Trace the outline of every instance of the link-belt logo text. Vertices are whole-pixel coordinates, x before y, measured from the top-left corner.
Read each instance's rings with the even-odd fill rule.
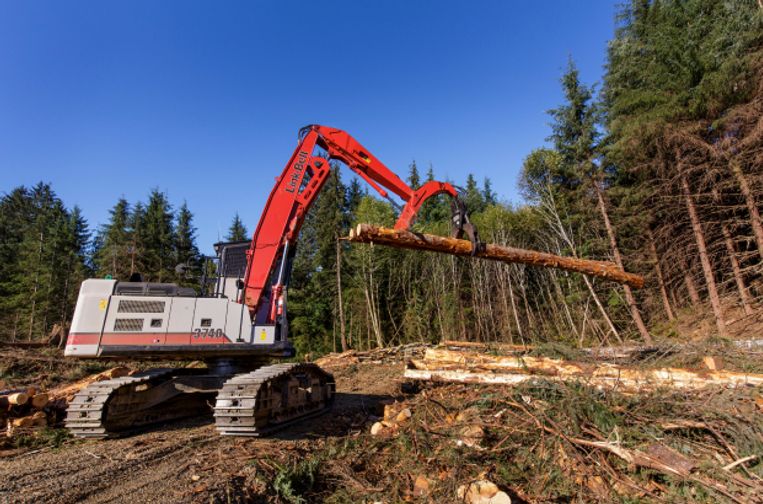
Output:
[[[307,152],[302,151],[298,153],[298,159],[294,165],[294,169],[289,180],[285,189],[286,192],[293,193],[296,191],[299,180],[302,173],[305,167],[308,156]]]

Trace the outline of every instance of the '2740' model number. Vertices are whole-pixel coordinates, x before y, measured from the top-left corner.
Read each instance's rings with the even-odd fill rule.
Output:
[[[225,335],[222,329],[204,328],[198,328],[193,330],[193,338],[197,339],[202,338],[221,338]]]

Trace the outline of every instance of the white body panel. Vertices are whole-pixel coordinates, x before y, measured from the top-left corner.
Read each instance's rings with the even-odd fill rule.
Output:
[[[168,352],[177,349],[197,348],[200,356],[204,354],[205,348],[247,345],[265,346],[275,344],[275,325],[253,327],[248,308],[226,297],[205,298],[174,296],[113,295],[117,281],[92,279],[82,283],[65,351],[65,356],[95,357],[101,355],[105,349],[123,347],[135,347],[136,356],[166,347]]]

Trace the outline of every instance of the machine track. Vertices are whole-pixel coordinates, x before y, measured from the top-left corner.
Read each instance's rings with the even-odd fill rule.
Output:
[[[333,376],[311,363],[285,363],[262,367],[253,372],[237,375],[226,381],[218,395],[214,411],[217,431],[222,435],[243,436],[261,436],[283,428],[291,424],[326,412],[333,403],[335,392],[335,384]]]
[[[84,388],[76,394],[68,407],[65,425],[75,437],[92,438],[104,438],[117,436],[131,430],[145,426],[196,415],[205,407],[205,401],[214,390],[214,377],[195,377],[180,370],[161,368],[146,371],[129,376],[93,383]],[[184,381],[194,384],[201,383],[207,386],[203,388],[194,388],[189,391],[201,393],[189,394],[184,389]],[[224,379],[218,378],[218,386]]]

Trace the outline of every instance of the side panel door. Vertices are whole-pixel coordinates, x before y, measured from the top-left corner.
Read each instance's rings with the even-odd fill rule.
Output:
[[[171,310],[167,330],[166,345],[170,346],[183,345],[187,345],[191,344],[194,314],[196,305],[197,298],[193,297],[174,297],[171,302]]]
[[[191,345],[202,344],[221,344],[230,342],[225,333],[227,314],[228,300],[221,298],[197,298],[196,303],[195,312],[193,318],[191,341]]]
[[[227,318],[225,332],[230,341],[237,343],[250,343],[251,339],[251,321],[248,309],[246,305],[228,301]]]

